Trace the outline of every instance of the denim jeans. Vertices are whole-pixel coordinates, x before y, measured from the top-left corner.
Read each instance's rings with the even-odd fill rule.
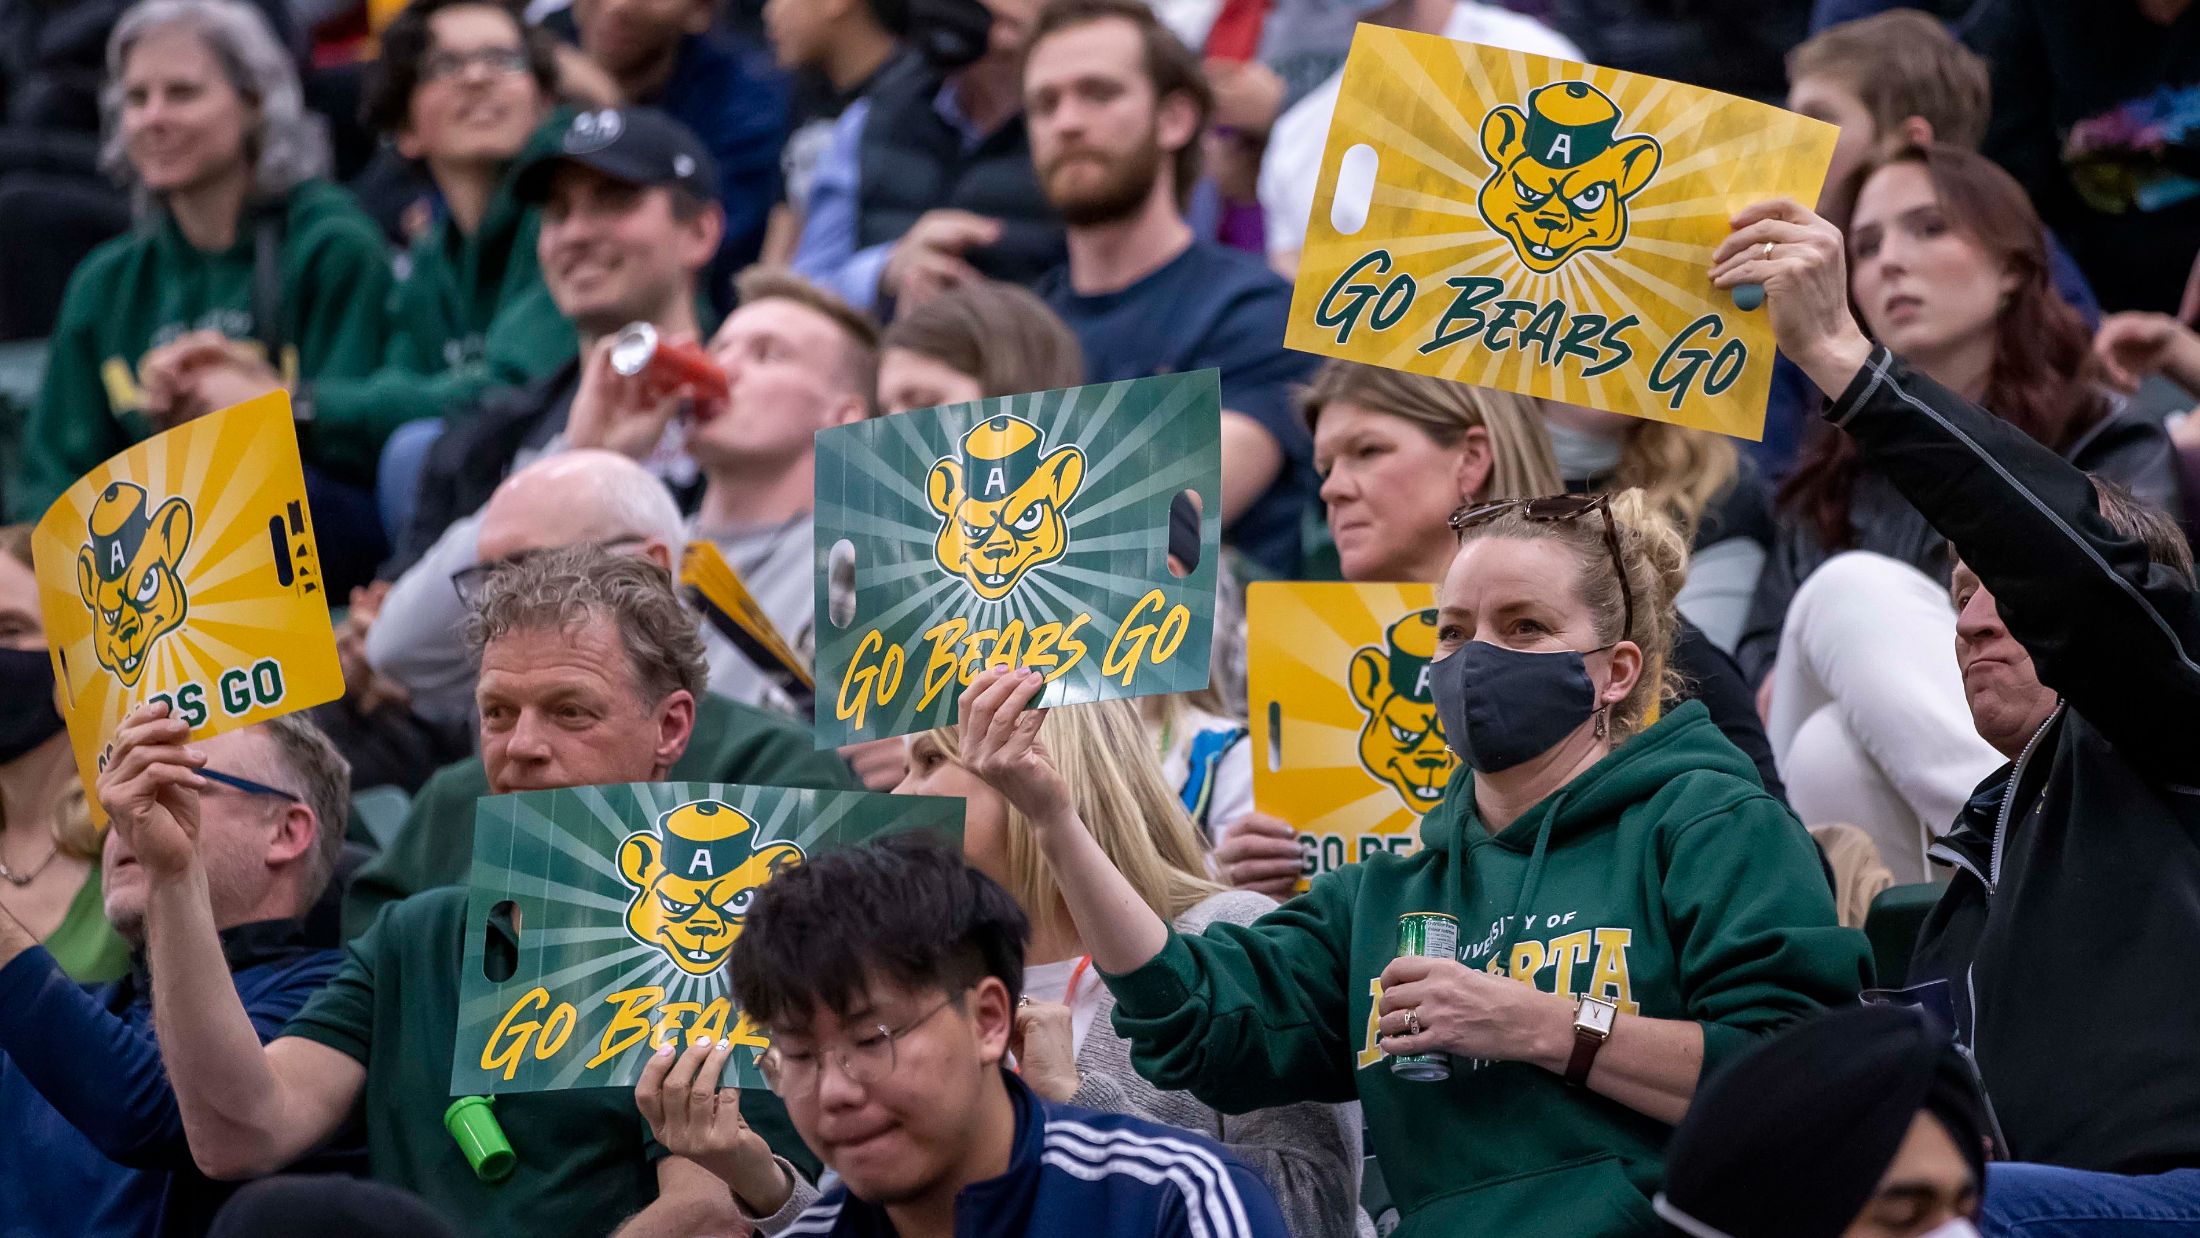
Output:
[[[2087,1238],[2121,1236],[2132,1238],[2168,1238],[2172,1235],[2200,1234],[2200,1169],[2185,1169],[2152,1176],[2126,1176],[2027,1163],[1990,1164],[1981,1228],[1985,1238]]]

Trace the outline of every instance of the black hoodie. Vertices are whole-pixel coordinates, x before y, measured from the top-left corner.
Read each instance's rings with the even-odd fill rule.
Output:
[[[1951,544],[1994,597],[2002,620],[2062,702],[2016,761],[1988,779],[1932,856],[1957,872],[1923,929],[1911,977],[1948,980],[1961,1038],[1973,1051],[2014,1158],[2093,1170],[2141,1174],[2200,1165],[2200,995],[2191,978],[2200,953],[2200,595],[2102,519],[2087,476],[2014,428],[1917,374],[1880,348],[1827,414]]]

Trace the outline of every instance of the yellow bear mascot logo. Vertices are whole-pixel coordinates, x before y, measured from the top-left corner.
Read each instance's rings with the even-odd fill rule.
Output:
[[[962,577],[981,598],[995,602],[1007,596],[1033,567],[1062,558],[1069,541],[1063,513],[1083,481],[1085,460],[1081,449],[1069,443],[1043,453],[1041,434],[1032,424],[1005,414],[977,424],[963,437],[959,455],[944,457],[933,465],[926,480],[929,502],[942,521],[935,544],[936,558],[943,571]]]
[[[779,872],[805,861],[800,847],[782,841],[755,846],[755,823],[731,805],[713,799],[681,805],[659,816],[657,831],[636,831],[621,842],[616,858],[621,874],[636,890],[626,912],[626,928],[637,942],[658,947],[681,971],[708,976],[724,962],[760,887]]]
[[[1626,202],[1649,184],[1663,161],[1661,144],[1648,134],[1616,135],[1620,110],[1607,96],[1584,82],[1560,82],[1531,92],[1525,110],[1502,104],[1485,115],[1480,132],[1481,146],[1495,169],[1478,193],[1477,206],[1487,225],[1504,235],[1528,269],[1542,275],[1555,271],[1579,252],[1617,249],[1626,239],[1630,222]]]
[[[155,641],[183,625],[188,613],[188,596],[177,569],[190,543],[194,520],[189,502],[173,496],[152,510],[146,490],[130,482],[111,482],[95,501],[87,521],[89,539],[78,555],[77,572],[81,600],[94,616],[95,657],[126,686],[135,686],[143,676]]]
[[[1422,816],[1438,804],[1457,761],[1445,743],[1431,692],[1430,667],[1436,649],[1437,613],[1432,608],[1407,614],[1387,631],[1385,647],[1364,647],[1353,654],[1348,673],[1349,690],[1366,717],[1358,742],[1359,759],[1369,774],[1393,788],[1410,811]]]

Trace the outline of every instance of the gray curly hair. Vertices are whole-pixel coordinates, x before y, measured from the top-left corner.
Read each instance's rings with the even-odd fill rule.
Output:
[[[682,605],[666,570],[647,560],[584,544],[524,555],[496,568],[485,582],[467,622],[466,640],[477,666],[485,645],[512,631],[572,630],[598,619],[609,619],[616,627],[634,682],[644,701],[652,706],[679,689],[701,698],[707,685],[705,652],[696,617]]]
[[[157,31],[181,27],[198,34],[232,87],[256,108],[257,120],[244,145],[253,165],[253,197],[276,198],[309,179],[325,174],[329,166],[329,147],[324,121],[305,110],[297,68],[260,11],[241,0],[142,0],[124,13],[108,40],[101,104],[103,137],[100,155],[101,170],[136,195],[141,209],[149,205],[126,151],[121,122],[124,100],[123,69],[137,42]]]

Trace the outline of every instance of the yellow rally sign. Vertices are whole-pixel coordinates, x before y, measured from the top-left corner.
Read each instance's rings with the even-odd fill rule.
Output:
[[[1750,438],[1761,438],[1774,346],[1767,314],[1738,310],[1731,295],[1709,283],[1710,256],[1734,211],[1777,195],[1812,204],[1822,184],[1838,130],[1764,104],[1640,75],[1379,27],[1361,26],[1350,51],[1307,234],[1286,341],[1293,348]]]
[[[122,719],[144,701],[165,700],[201,739],[335,699],[343,690],[288,397],[275,393],[190,422],[135,445],[80,479],[45,513],[32,536],[41,607],[79,771],[89,792],[106,760],[105,748]],[[94,816],[105,820],[94,794]]]
[[[1428,680],[1436,639],[1434,589],[1430,585],[1256,582],[1248,587],[1248,664],[1256,810],[1290,822],[1297,829],[1307,877],[1384,852],[1407,853],[1418,847],[1417,823],[1440,801],[1457,761],[1445,746]]]

